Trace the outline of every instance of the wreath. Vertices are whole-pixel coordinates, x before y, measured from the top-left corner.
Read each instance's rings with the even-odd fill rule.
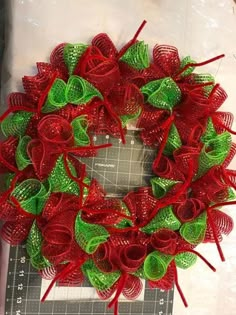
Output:
[[[236,148],[231,139],[233,114],[217,111],[228,96],[210,74],[199,74],[194,72],[195,68],[223,57],[222,55],[198,64],[188,56],[180,60],[177,48],[167,45],[155,45],[150,59],[148,45],[136,39],[144,25],[145,20],[131,40],[119,52],[107,34],[99,34],[93,38],[90,45],[62,43],[51,52],[50,63],[37,62],[37,75],[22,77],[24,92],[15,92],[10,94],[7,101],[8,109],[1,117],[1,129],[6,138],[0,145],[0,172],[4,176],[5,188],[0,197],[0,219],[4,221],[1,231],[2,238],[14,246],[26,241],[26,247],[31,263],[43,277],[52,281],[42,300],[43,302],[56,280],[62,285],[80,285],[86,277],[102,299],[111,299],[109,305],[118,313],[118,299],[121,293],[128,299],[136,299],[142,289],[141,279],[146,279],[151,287],[168,290],[175,284],[186,307],[187,303],[178,282],[177,267],[186,269],[192,266],[199,256],[214,272],[215,268],[194,248],[202,242],[215,242],[222,261],[224,257],[220,245],[222,235],[230,233],[233,227],[232,218],[218,208],[235,203],[236,171],[226,169],[236,152]],[[93,134],[107,134],[121,138],[124,145],[126,128],[129,121],[136,119],[143,144],[154,147],[157,153],[152,165],[153,176],[150,181],[150,186],[131,191],[122,199],[106,197],[106,193],[95,179],[89,179],[86,174],[86,166],[77,158],[94,156],[98,150],[111,145],[93,145]]]

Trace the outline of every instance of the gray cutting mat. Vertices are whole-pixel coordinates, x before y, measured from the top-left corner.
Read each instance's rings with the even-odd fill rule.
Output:
[[[48,286],[48,282],[42,280],[35,270],[31,266],[27,257],[24,247],[15,247],[11,246],[10,251],[8,274],[6,292],[5,315],[34,315],[38,314],[51,315],[55,315],[64,314],[68,315],[77,314],[85,315],[92,314],[100,315],[107,314],[113,314],[113,309],[107,310],[107,302],[96,300],[94,292],[95,290],[90,287],[88,283],[84,283],[82,287],[55,287],[49,296],[46,302],[40,304],[40,299]],[[140,141],[137,132],[133,131],[128,131],[126,138],[127,142],[125,146],[118,140],[108,136],[98,136],[94,138],[94,144],[109,143],[114,145],[110,148],[101,150],[96,158],[82,159],[87,165],[88,176],[97,178],[108,193],[108,196],[117,197],[121,197],[131,190],[141,186],[149,185],[149,180],[152,175],[151,166],[156,152],[150,148],[144,147]],[[145,289],[139,301],[131,302],[122,301],[119,305],[119,314],[140,315],[147,314],[168,315],[172,315],[173,297],[173,289],[167,292],[156,289],[150,289],[145,284]]]

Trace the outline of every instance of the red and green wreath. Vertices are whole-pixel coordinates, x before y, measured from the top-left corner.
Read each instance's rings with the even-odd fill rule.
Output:
[[[8,109],[1,117],[1,129],[6,138],[0,145],[0,172],[4,178],[5,189],[0,196],[0,219],[4,221],[1,233],[3,239],[14,245],[24,242],[32,265],[47,279],[53,280],[45,295],[44,300],[55,281],[65,285],[79,285],[86,277],[102,299],[111,299],[109,306],[114,308],[117,314],[118,300],[121,293],[128,299],[135,299],[143,289],[141,279],[146,279],[151,287],[168,290],[175,284],[185,304],[187,304],[179,285],[177,275],[177,267],[186,269],[192,266],[199,256],[214,271],[214,267],[194,249],[200,243],[215,242],[222,260],[224,256],[220,246],[223,234],[228,234],[233,228],[232,218],[218,208],[235,203],[236,171],[226,169],[235,154],[236,148],[231,139],[233,115],[218,110],[227,97],[225,92],[210,74],[201,74],[194,72],[195,68],[223,57],[219,56],[202,63],[197,63],[188,56],[180,60],[177,48],[167,45],[155,45],[150,59],[148,45],[137,39],[145,21],[131,40],[119,52],[107,34],[99,34],[93,38],[90,45],[62,43],[51,52],[50,63],[37,62],[37,75],[22,77],[24,92],[11,93],[7,99]],[[87,177],[85,165],[79,161],[77,157],[90,157],[110,144],[95,146],[92,137],[97,134],[107,134],[121,138],[125,146],[126,123],[136,118],[143,144],[154,147],[156,151],[156,157],[152,165],[153,176],[148,187],[141,187],[135,191],[130,191],[123,199],[107,198],[106,193],[97,181]]]

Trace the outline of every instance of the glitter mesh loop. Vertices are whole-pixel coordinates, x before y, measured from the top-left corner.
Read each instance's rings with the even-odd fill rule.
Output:
[[[152,81],[148,83],[141,88],[141,92],[144,94],[144,98],[145,98],[147,102],[155,107],[162,109],[169,110],[171,111],[174,106],[180,101],[181,97],[181,92],[179,88],[174,81],[170,78],[166,78],[160,80]]]
[[[66,65],[67,65],[69,73],[69,75],[72,75],[81,57],[88,47],[89,46],[84,44],[78,43],[80,44],[66,44],[64,47],[64,60]]]
[[[65,94],[66,88],[66,84],[63,80],[59,79],[56,79],[53,84],[48,94],[48,97],[42,109],[43,114],[44,113],[47,113],[55,111],[65,106],[67,102],[66,99]]]
[[[71,125],[73,129],[75,145],[81,146],[85,146],[90,144],[90,140],[89,136],[87,132],[88,126],[88,121],[86,118],[86,116],[78,116],[78,117],[74,119],[71,123]]]
[[[140,41],[130,46],[120,59],[122,61],[126,63],[130,66],[136,69],[141,70],[149,67],[149,62],[148,45],[147,45],[142,41]]]
[[[109,237],[109,234],[105,228],[100,225],[87,223],[81,219],[81,214],[79,213],[76,218],[75,225],[75,236],[76,240],[82,249],[86,252],[90,254],[94,253],[100,244],[106,242],[108,237]]]
[[[180,253],[175,256],[175,260],[176,266],[182,269],[187,269],[194,265],[196,263],[197,259],[197,255],[194,254],[189,252],[182,252],[184,253]]]
[[[1,126],[2,133],[7,137],[10,136],[15,136],[17,137],[24,136],[27,126],[33,114],[29,112],[24,111],[20,111],[16,113],[15,113],[10,116],[9,116],[2,121]]]
[[[83,104],[87,103],[95,97],[97,97],[101,99],[103,98],[100,92],[87,81],[79,76],[74,76],[74,75],[69,78],[66,88],[65,95],[65,96],[68,103],[77,104],[75,105]]]
[[[154,280],[154,281],[162,278],[165,274],[169,265],[173,258],[173,256],[169,255],[165,255],[157,251],[154,251],[147,256],[144,262],[144,272],[146,276],[149,280]]]
[[[47,187],[39,181],[35,179],[29,179],[24,181],[17,186],[12,193],[12,196],[16,198],[24,210],[34,215],[39,215],[42,211],[49,194],[50,190],[50,187]]]
[[[154,64],[158,67],[162,77],[169,76],[171,76],[176,73],[180,66],[180,60],[177,48],[173,46],[167,45],[156,45],[153,49],[153,58]]]
[[[152,186],[152,190],[155,197],[160,198],[164,197],[171,189],[174,185],[178,183],[178,181],[157,177],[155,177],[150,180]]]
[[[42,235],[36,224],[36,222],[34,222],[32,226],[26,242],[26,248],[27,252],[30,257],[30,261],[33,267],[37,269],[42,269],[50,266],[51,265],[48,260],[44,257],[43,256],[41,252],[41,248],[43,240]]]
[[[151,235],[151,244],[153,248],[165,254],[173,255],[175,253],[176,249],[176,245],[178,236],[177,235],[174,231],[167,229],[161,229]]]
[[[113,43],[109,37],[106,33],[100,33],[94,37],[92,41],[92,45],[98,48],[103,55],[104,56],[108,58],[115,58],[118,53],[117,49],[116,48]]]
[[[27,153],[27,148],[28,144],[31,140],[31,137],[27,136],[22,136],[24,137],[20,138],[16,151],[16,156],[15,154],[16,162],[17,166],[19,170],[22,170],[30,164],[31,164],[31,161]]]
[[[181,223],[177,218],[175,215],[171,206],[169,206],[161,209],[160,209],[156,216],[152,219],[150,223],[145,226],[145,227],[141,229],[146,233],[150,234],[162,228],[166,228],[174,231],[179,229],[181,225]]]
[[[190,222],[187,222],[182,225],[180,229],[180,234],[183,238],[184,239],[191,244],[196,245],[200,243],[204,240],[205,236],[206,228],[206,221],[207,219],[206,212],[204,212],[201,214],[195,219]]]

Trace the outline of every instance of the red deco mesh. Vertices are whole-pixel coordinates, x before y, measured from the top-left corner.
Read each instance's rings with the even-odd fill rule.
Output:
[[[153,248],[163,253],[172,255],[175,253],[176,249],[176,245],[178,237],[178,236],[174,231],[166,229],[161,229],[151,235],[151,244]]]
[[[233,221],[231,217],[223,212],[219,210],[212,210],[211,212],[211,216],[215,226],[215,228],[217,235],[218,241],[222,241],[222,234],[227,235],[232,231],[233,227]],[[216,241],[215,240],[211,226],[209,222],[207,222],[207,227],[205,235],[204,242],[210,242],[214,243]]]
[[[166,77],[174,75],[180,67],[180,59],[179,57],[177,48],[169,45],[156,45],[153,50],[153,60],[156,67],[156,69],[155,70],[159,72],[161,76],[162,77]]]
[[[9,172],[10,171],[14,171],[17,169],[16,165],[15,156],[16,148],[18,144],[18,139],[13,137],[9,137],[8,139],[3,142],[0,143],[0,174],[3,173]]]
[[[67,43],[61,43],[63,44],[59,44],[52,52],[50,56],[50,62],[55,69],[59,70],[61,74],[61,78],[65,81],[69,80],[68,79],[68,70],[64,61],[64,48],[66,44]]]
[[[159,280],[157,281],[148,281],[149,286],[152,288],[158,288],[164,290],[170,290],[173,286],[175,278],[175,269],[174,262],[171,262],[168,267],[167,270],[166,274]]]
[[[177,216],[182,222],[186,222],[194,220],[197,216],[205,210],[205,205],[201,200],[193,198],[188,198],[188,199],[181,203],[174,206],[174,209]]]

